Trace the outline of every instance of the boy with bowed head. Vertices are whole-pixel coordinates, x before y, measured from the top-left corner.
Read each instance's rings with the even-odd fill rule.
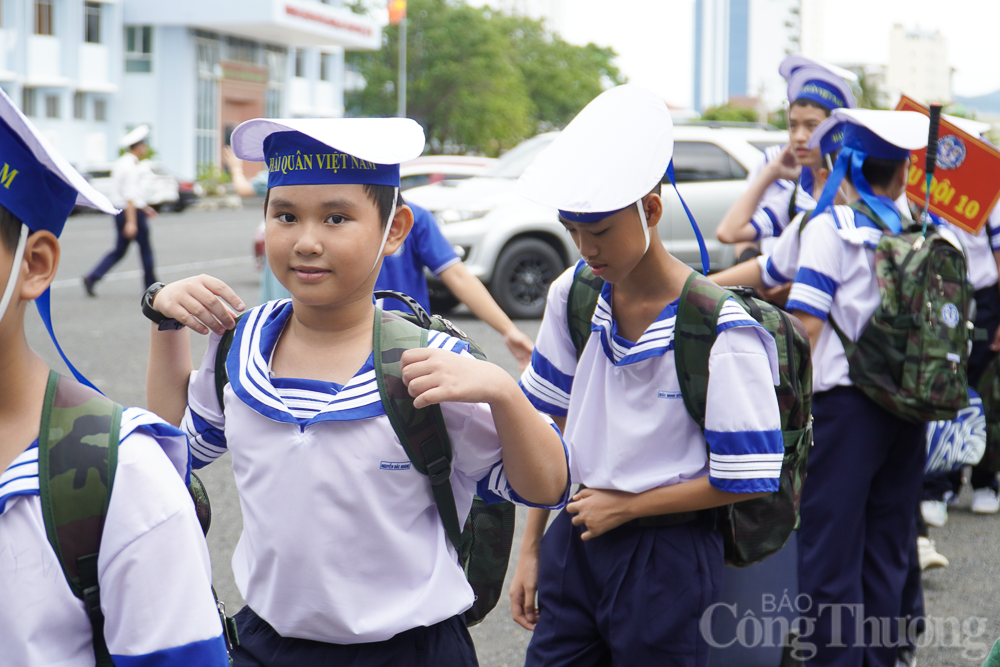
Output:
[[[106,443],[111,434],[83,407],[104,400],[63,356],[78,381],[57,375],[28,344],[23,324],[28,304],[34,301],[59,353],[50,318],[49,289],[58,268],[61,249],[58,238],[72,208],[80,203],[113,215],[116,209],[61,157],[0,90],[0,155],[5,181],[0,190],[0,363],[4,380],[0,392],[0,573],[0,663],[14,666],[111,664],[133,667],[228,666],[219,616],[212,595],[208,549],[185,482],[190,470],[185,434],[142,409],[126,408],[121,415],[116,466],[106,468],[111,489],[104,517],[87,515],[85,507],[70,523],[54,522],[57,491],[47,495],[53,502],[43,508],[42,491],[51,467],[76,459],[73,440],[56,436],[57,423],[42,433],[47,395],[53,395],[55,408],[76,408],[72,431],[97,428]],[[89,587],[79,559],[76,575],[65,574],[46,529],[57,535],[63,553],[75,553],[97,531],[96,581]],[[66,577],[79,576],[80,588],[98,589],[104,628],[90,616]],[[98,448],[93,429],[74,445]],[[86,485],[96,484],[100,477],[97,462],[88,472]]]
[[[157,288],[148,300],[154,325],[147,389],[150,406],[189,432],[196,468],[230,450],[244,519],[244,530],[232,560],[236,582],[248,604],[237,616],[240,644],[234,655],[235,665],[475,665],[475,653],[462,616],[474,597],[442,525],[428,478],[412,469],[382,405],[373,366],[373,334],[377,311],[372,292],[383,258],[398,249],[412,225],[412,213],[399,196],[399,163],[419,155],[425,143],[421,127],[409,119],[255,119],[241,124],[231,136],[235,153],[242,159],[285,166],[269,170],[265,236],[268,264],[292,297],[253,308],[239,321],[226,362],[229,380],[220,406],[213,373],[221,334],[236,323],[222,301],[241,311],[244,304],[223,282],[204,275]],[[402,355],[403,377],[417,408],[440,403],[453,451],[451,479],[459,516],[467,514],[475,492],[488,501],[501,499],[560,508],[568,495],[567,456],[556,427],[533,409],[506,371],[470,356],[466,343],[439,332],[430,332],[426,348],[408,350]],[[212,334],[201,369],[192,375],[187,329],[160,331],[177,325]]]
[[[511,595],[513,618],[533,633],[526,665],[707,665],[709,646],[697,630],[701,614],[712,604],[721,581],[724,546],[708,509],[777,491],[783,449],[776,395],[777,354],[773,337],[732,300],[721,311],[718,337],[712,348],[704,434],[685,409],[674,359],[674,328],[679,298],[693,271],[666,251],[655,231],[663,212],[659,186],[672,159],[672,124],[665,102],[644,88],[628,85],[610,89],[591,102],[525,172],[519,185],[523,196],[558,209],[561,220],[583,257],[552,284],[531,364],[520,383],[534,405],[564,426],[573,482],[585,486],[545,532],[548,510],[530,509]],[[604,282],[591,323],[591,332],[578,359],[568,326],[568,295],[576,273],[587,267]]]
[[[811,615],[816,629],[811,640],[819,649],[809,665],[895,665],[899,637],[874,637],[870,619],[895,619],[900,615],[910,553],[916,540],[914,510],[917,506],[925,458],[924,424],[908,422],[882,408],[852,385],[845,348],[833,324],[849,339],[857,342],[880,301],[873,252],[883,234],[899,234],[903,224],[895,202],[905,190],[910,151],[927,146],[928,117],[913,112],[840,109],[814,131],[808,146],[816,147],[825,135],[844,123],[843,146],[812,217],[802,231],[797,269],[787,306],[804,324],[812,343],[814,440],[801,502],[801,523],[798,531],[799,591],[812,599]],[[847,178],[860,199],[855,208],[831,206],[841,181]],[[896,632],[896,622],[881,621],[890,634]],[[858,626],[867,634],[854,636]]]

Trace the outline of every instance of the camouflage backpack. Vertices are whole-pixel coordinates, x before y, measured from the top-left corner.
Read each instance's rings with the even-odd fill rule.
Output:
[[[973,328],[971,318],[972,290],[967,280],[967,265],[963,250],[930,225],[925,234],[917,223],[897,235],[889,233],[885,224],[862,202],[855,202],[849,208],[873,221],[883,232],[875,250],[875,269],[881,301],[856,343],[851,341],[831,318],[830,322],[843,344],[849,365],[849,377],[857,388],[886,410],[909,422],[927,422],[954,419],[959,410],[969,405],[967,370],[969,343]]]
[[[429,315],[413,298],[399,292],[375,291],[375,299],[392,298],[404,302],[414,313],[406,314],[376,309],[373,339],[375,371],[382,404],[396,434],[415,470],[429,478],[433,495],[446,535],[456,550],[467,579],[475,595],[473,606],[464,613],[467,626],[477,625],[495,607],[503,589],[514,533],[515,509],[511,502],[487,503],[478,496],[474,497],[472,507],[462,526],[452,490],[451,475],[452,448],[439,404],[417,410],[402,380],[400,359],[405,350],[426,347],[429,330],[444,332],[469,344],[469,352],[479,359],[486,359],[485,354],[468,336],[443,317]],[[224,407],[223,392],[229,378],[225,363],[234,335],[235,329],[226,332],[220,343],[215,366],[216,387],[220,405]]]
[[[104,636],[104,617],[101,608],[98,575],[98,559],[103,530],[114,481],[123,408],[98,392],[74,380],[50,371],[43,407],[38,442],[39,491],[44,523],[48,539],[59,561],[65,577],[74,595],[83,602],[92,626],[94,651],[97,667],[114,667]],[[211,512],[206,491],[198,478],[192,473],[190,489],[203,530],[207,533]]]
[[[751,288],[724,289],[693,271],[685,283],[679,302],[675,328],[675,363],[683,400],[688,413],[704,432],[711,348],[716,340],[718,317],[726,301],[732,298],[775,337],[779,359],[780,385],[775,388],[780,412],[784,451],[778,491],[769,495],[728,505],[718,508],[719,524],[723,533],[726,564],[733,567],[745,567],[761,561],[782,548],[798,524],[801,493],[807,471],[808,454],[813,438],[811,408],[812,385],[809,341],[803,326],[798,320],[777,307],[753,297]],[[591,321],[603,283],[584,263],[576,273],[568,297],[568,319],[571,338],[579,358],[591,332]]]

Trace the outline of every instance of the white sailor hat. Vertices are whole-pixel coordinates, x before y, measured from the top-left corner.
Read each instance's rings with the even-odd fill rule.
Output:
[[[129,148],[134,145],[143,142],[147,139],[150,132],[150,128],[147,124],[142,124],[132,130],[128,133],[120,140],[119,144],[121,148]]]
[[[856,108],[856,102],[848,81],[857,81],[857,76],[848,70],[824,63],[797,54],[786,57],[779,67],[779,72],[788,83],[787,92],[789,101],[794,102],[799,99],[807,99],[822,105],[827,109],[846,108]]]
[[[0,298],[0,320],[4,316],[13,294],[17,273],[20,269],[29,233],[45,230],[59,237],[70,213],[76,205],[89,206],[110,214],[118,213],[107,197],[94,189],[53,147],[14,104],[4,91],[0,90],[0,189],[0,204],[23,223],[4,293]],[[57,341],[51,324],[49,291],[47,289],[36,301],[39,313],[61,355],[74,375],[83,382],[89,384],[76,370],[63,353]]]
[[[669,111],[664,101],[652,92],[635,85],[622,85],[604,92],[588,104],[542,153],[538,155],[519,179],[519,192],[526,198],[558,209],[565,219],[578,222],[594,222],[634,204],[661,182],[672,159],[673,143],[673,127]]]
[[[349,183],[399,186],[399,164],[419,156],[423,151],[425,140],[422,127],[415,120],[404,118],[274,119],[257,118],[243,122],[232,132],[231,143],[237,157],[250,161],[265,161],[269,172],[268,188],[280,185]]]
[[[864,161],[869,157],[891,160],[904,160],[910,156],[911,151],[926,147],[928,138],[929,120],[927,116],[913,111],[890,111],[859,109],[837,109],[814,130],[807,144],[810,149],[819,146],[826,134],[843,129],[843,141],[834,170],[828,179],[814,213],[819,214],[832,204],[838,188],[849,168],[852,183],[864,202],[897,234],[900,230],[899,218],[884,203],[877,199],[862,172]]]

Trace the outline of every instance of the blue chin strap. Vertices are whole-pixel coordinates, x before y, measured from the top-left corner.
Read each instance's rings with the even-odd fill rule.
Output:
[[[104,394],[74,367],[62,349],[55,335],[51,319],[50,304],[50,288],[47,288],[44,293],[35,300],[36,306],[43,323],[49,333],[50,337],[61,357],[75,378],[81,383],[96,390],[100,393]]]
[[[703,275],[708,275],[710,266],[708,251],[702,234],[696,222],[694,217],[677,188],[675,177],[673,160],[672,159],[667,169],[666,174],[678,197],[694,231],[699,246]]]
[[[862,168],[865,160],[868,156],[865,152],[844,145],[840,152],[832,174],[825,185],[819,201],[815,209],[815,214],[821,213],[833,205],[838,189],[850,168],[852,182],[861,199],[871,210],[889,229],[894,234],[898,234],[902,231],[901,214],[894,206],[890,206],[876,196],[864,176]]]

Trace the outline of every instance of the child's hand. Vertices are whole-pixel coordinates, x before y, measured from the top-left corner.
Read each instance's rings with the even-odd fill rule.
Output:
[[[510,351],[517,361],[519,368],[522,372],[526,369],[530,362],[533,349],[533,341],[518,329],[512,326],[504,336],[504,341]]]
[[[580,491],[572,497],[572,501],[565,507],[566,511],[573,515],[572,522],[575,526],[584,525],[586,529],[580,537],[585,541],[601,535],[634,518],[627,513],[627,503],[635,494],[621,491],[585,488]]]
[[[172,318],[201,334],[207,334],[210,330],[220,335],[235,326],[235,318],[225,306],[224,302],[237,311],[244,311],[245,305],[230,287],[220,280],[206,274],[170,283],[155,295],[153,302],[153,308],[168,318]]]
[[[538,620],[539,613],[536,604],[536,597],[538,577],[538,552],[527,553],[522,549],[511,584],[509,592],[513,620],[529,631],[533,631]]]
[[[792,145],[790,142],[779,154],[777,158],[768,163],[768,167],[776,179],[795,181],[799,178],[802,168],[794,154]]]
[[[409,394],[415,398],[414,407],[421,408],[446,402],[491,403],[512,387],[517,388],[510,376],[496,365],[441,349],[422,348],[408,350],[402,354],[402,378],[408,388]]]

